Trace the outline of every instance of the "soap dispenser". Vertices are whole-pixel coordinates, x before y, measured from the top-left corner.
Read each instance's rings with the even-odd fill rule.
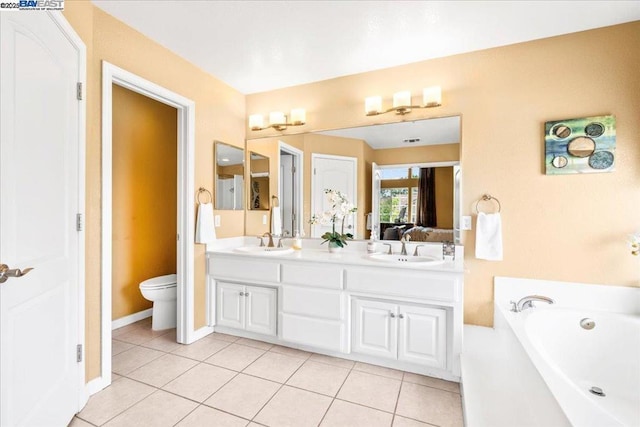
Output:
[[[367,244],[367,253],[371,254],[376,252],[377,250],[377,230],[376,232],[375,226],[371,231],[370,238]]]

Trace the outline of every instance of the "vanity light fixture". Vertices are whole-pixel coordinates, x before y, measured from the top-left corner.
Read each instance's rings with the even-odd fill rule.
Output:
[[[291,121],[288,123],[287,116],[282,112],[271,112],[269,115],[269,123],[266,127],[264,124],[264,117],[260,114],[249,115],[249,126],[252,131],[258,131],[273,128],[279,131],[282,131],[286,129],[290,126],[300,126],[306,124],[306,109],[298,108],[292,110],[290,115]]]
[[[441,88],[438,86],[423,88],[423,105],[412,105],[410,91],[404,91],[398,92],[393,95],[393,107],[385,110],[382,107],[382,100],[381,96],[373,96],[365,98],[365,111],[367,116],[372,116],[387,113],[392,111],[400,115],[404,115],[410,113],[412,109],[431,108],[441,106]]]

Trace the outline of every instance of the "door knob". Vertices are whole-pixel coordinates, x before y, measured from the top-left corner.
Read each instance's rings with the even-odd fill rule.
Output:
[[[0,264],[0,283],[6,282],[9,278],[13,277],[17,278],[25,275],[30,272],[34,268],[27,268],[23,270],[19,269],[11,269],[5,264]]]

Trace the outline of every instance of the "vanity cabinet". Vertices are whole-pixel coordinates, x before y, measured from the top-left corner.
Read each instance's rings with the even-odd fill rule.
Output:
[[[447,343],[446,331],[447,309],[400,303],[392,301],[371,300],[357,298],[352,301],[352,352],[395,360],[419,364],[436,368],[445,368]]]
[[[229,327],[272,336],[276,335],[277,303],[277,289],[269,287],[255,286],[219,281],[216,288],[216,319],[218,325]]]

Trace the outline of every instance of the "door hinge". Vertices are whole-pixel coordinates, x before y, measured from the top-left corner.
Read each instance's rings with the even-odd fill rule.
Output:
[[[296,173],[296,167],[294,166],[293,165],[291,170],[293,175],[294,174]]]
[[[83,348],[82,344],[78,344],[76,350],[77,362],[82,362],[82,354]]]
[[[78,82],[77,85],[77,100],[82,100],[83,98],[83,91],[82,93],[83,86],[82,82]]]
[[[78,231],[82,231],[83,227],[82,216],[81,212],[76,215],[76,230]]]
[[[314,175],[316,175],[316,168],[314,168],[314,172],[313,170]]]

